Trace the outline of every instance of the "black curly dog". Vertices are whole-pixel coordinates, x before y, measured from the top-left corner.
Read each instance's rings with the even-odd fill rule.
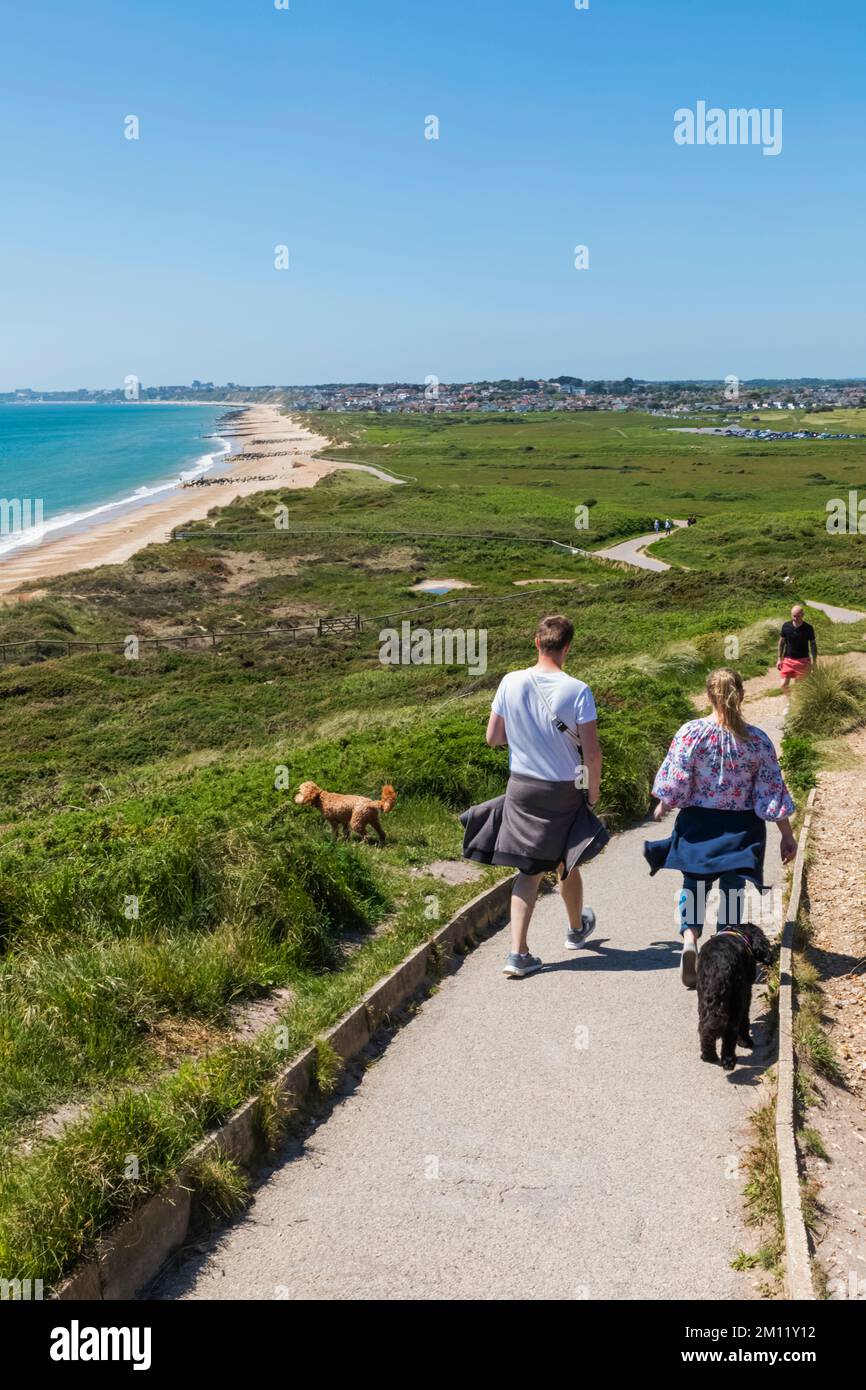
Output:
[[[736,1062],[735,1050],[737,1043],[746,1048],[753,1048],[750,1032],[750,1011],[752,987],[756,977],[758,963],[770,964],[773,949],[761,929],[751,923],[723,930],[708,940],[697,956],[697,987],[701,1060],[717,1064],[716,1040],[721,1037],[721,1065],[726,1070],[733,1070]]]

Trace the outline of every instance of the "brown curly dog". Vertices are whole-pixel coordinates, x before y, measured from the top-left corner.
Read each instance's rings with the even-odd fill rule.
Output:
[[[294,798],[296,805],[313,805],[319,810],[335,835],[341,827],[347,839],[352,832],[365,841],[368,824],[374,828],[382,844],[387,840],[379,820],[379,812],[388,813],[395,804],[398,795],[390,784],[383,785],[380,801],[361,796],[338,794],[323,790],[313,782],[307,781],[301,784]]]

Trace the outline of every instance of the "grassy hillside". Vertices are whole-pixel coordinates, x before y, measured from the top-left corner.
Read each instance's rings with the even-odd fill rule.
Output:
[[[0,1173],[0,1269],[53,1278],[119,1214],[166,1179],[188,1145],[286,1060],[273,1026],[251,1041],[239,1027],[238,1008],[282,988],[273,1022],[288,1028],[290,1049],[305,1044],[487,880],[450,888],[428,872],[432,861],[460,856],[459,809],[504,788],[507,760],[482,742],[490,695],[504,671],[526,663],[538,614],[563,608],[578,627],[570,669],[594,685],[606,760],[601,807],[614,827],[645,813],[651,776],[674,728],[693,711],[688,697],[736,634],[744,675],[759,672],[774,654],[774,626],[797,597],[866,606],[861,537],[827,536],[825,499],[866,479],[866,440],[761,444],[670,432],[671,422],[636,415],[326,419],[344,458],[374,464],[411,480],[397,487],[358,473],[335,475],[307,493],[259,494],[189,528],[192,538],[147,549],[127,563],[43,583],[35,597],[0,607],[0,642],[51,637],[100,641],[225,632],[218,645],[53,657],[0,667],[0,1130],[8,1153]],[[376,795],[386,779],[399,790],[386,847],[334,844],[315,812],[294,806],[290,793],[306,777],[330,788]],[[437,665],[382,665],[379,632],[409,616],[415,624],[486,631],[487,671]],[[700,522],[659,545],[660,554],[691,568],[643,575],[570,554],[549,540],[591,548],[650,528],[653,517],[691,514]],[[359,632],[314,639],[252,638],[254,629],[359,613]],[[422,578],[459,578],[473,587],[434,600],[411,589]],[[860,629],[834,630],[816,615],[824,647],[862,644]],[[121,1162],[131,1150],[141,1158],[140,1177],[130,1183]],[[276,504],[289,505],[290,531],[273,528]],[[574,531],[575,506],[589,507],[590,530]]]

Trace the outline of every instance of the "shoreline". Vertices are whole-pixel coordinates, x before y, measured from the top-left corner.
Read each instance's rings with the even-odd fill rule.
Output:
[[[44,406],[65,408],[71,406],[117,406],[125,409],[127,405],[136,407],[143,406],[162,406],[166,405],[203,407],[210,408],[245,409],[257,402],[229,401],[174,400],[166,398],[157,400],[132,400],[128,402],[119,400],[74,400],[52,401],[40,399],[28,400],[0,401],[0,406],[9,407],[25,407]]]
[[[261,490],[310,487],[340,465],[314,457],[331,442],[281,414],[277,406],[226,402],[226,408],[239,412],[232,421],[216,421],[214,439],[229,439],[229,451],[222,457],[215,449],[213,463],[196,481],[184,486],[179,478],[159,495],[121,506],[110,519],[81,525],[61,535],[13,551],[0,562],[0,594],[8,602],[27,601],[35,592],[14,593],[21,585],[110,564],[119,564],[148,545],[167,541],[177,525],[205,518],[211,510]]]

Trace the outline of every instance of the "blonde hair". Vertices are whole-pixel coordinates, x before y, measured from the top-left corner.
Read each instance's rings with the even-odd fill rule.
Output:
[[[722,726],[738,738],[746,739],[750,737],[748,728],[742,716],[741,708],[744,697],[744,688],[742,678],[738,672],[730,668],[718,668],[708,675],[706,683],[707,694]]]

